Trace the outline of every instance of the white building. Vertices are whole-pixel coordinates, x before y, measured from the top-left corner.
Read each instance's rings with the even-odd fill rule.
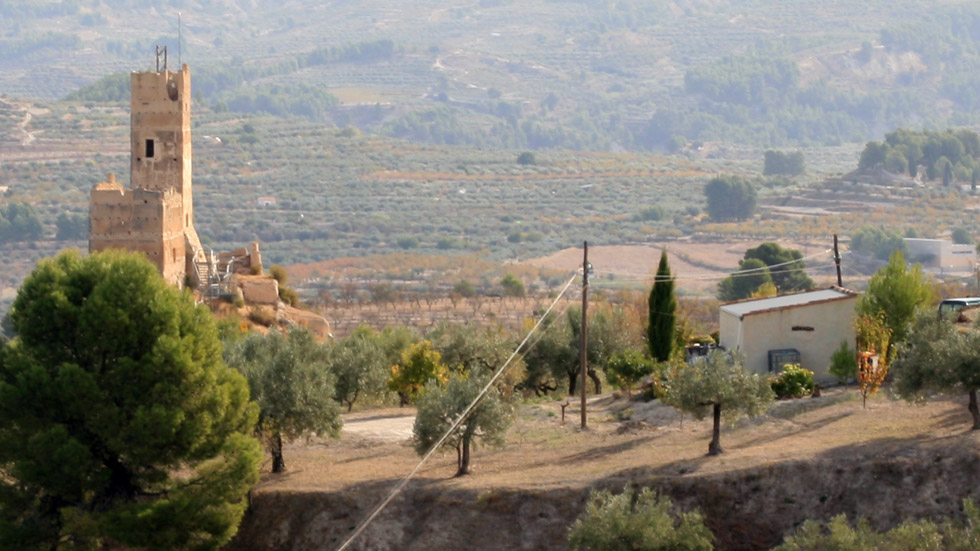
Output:
[[[970,271],[977,258],[976,251],[973,245],[955,244],[948,240],[934,239],[907,238],[903,239],[908,252],[906,260],[912,262],[918,262],[925,268],[937,269],[941,271],[954,271],[961,270]]]
[[[745,357],[745,369],[764,375],[774,374],[786,363],[799,363],[803,368],[813,371],[818,382],[825,384],[836,379],[828,373],[831,356],[844,340],[851,349],[855,349],[854,313],[858,295],[856,291],[835,287],[760,299],[745,300],[726,304],[720,308],[720,345],[729,351],[737,351]]]

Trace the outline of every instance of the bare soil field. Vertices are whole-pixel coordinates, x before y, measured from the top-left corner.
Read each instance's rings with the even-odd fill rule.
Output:
[[[871,400],[865,411],[854,389],[837,388],[818,398],[779,402],[769,414],[722,430],[723,456],[706,457],[711,426],[655,402],[630,401],[608,395],[590,400],[588,430],[578,428],[579,411],[570,404],[563,424],[557,401],[523,407],[503,449],[479,449],[473,454],[473,475],[455,479],[455,452],[435,456],[351,548],[356,549],[563,549],[568,527],[582,510],[590,488],[621,489],[624,484],[651,485],[672,496],[682,509],[700,508],[717,538],[716,550],[767,550],[806,518],[826,520],[839,513],[868,517],[876,527],[887,527],[913,516],[956,516],[963,497],[980,497],[980,435],[971,431],[965,398],[937,399],[917,408],[881,395]],[[269,549],[334,549],[418,460],[408,440],[394,440],[383,428],[387,422],[404,432],[411,410],[392,409],[356,412],[346,420],[353,427],[375,422],[375,434],[348,428],[342,440],[298,443],[286,449],[287,474],[266,476],[251,494],[252,507],[232,549],[254,551]]]
[[[667,249],[672,274],[677,278],[678,290],[694,294],[714,295],[719,280],[736,270],[747,249],[758,246],[767,240],[733,240],[713,242],[686,241],[643,245],[591,246],[588,253],[590,262],[601,280],[622,281],[637,281],[647,284],[651,283],[656,272],[662,250]],[[547,256],[528,260],[523,263],[542,268],[567,271],[573,271],[581,268],[583,253],[581,248],[567,248]],[[806,256],[826,251],[830,244],[817,246],[792,242],[780,242],[781,247],[799,250]],[[836,283],[829,275],[808,268],[808,272],[818,285],[822,286]],[[823,266],[831,259],[831,255],[825,254],[807,263],[808,267],[816,265]]]

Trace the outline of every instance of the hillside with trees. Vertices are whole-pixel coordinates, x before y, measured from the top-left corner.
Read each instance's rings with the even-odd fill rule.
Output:
[[[519,148],[674,150],[706,141],[734,141],[770,146],[835,144],[874,139],[890,128],[970,124],[980,111],[972,75],[980,61],[978,39],[970,22],[980,19],[980,8],[955,2],[835,2],[833,9],[813,0],[791,0],[774,9],[768,4],[730,2],[649,4],[630,0],[533,2],[493,1],[449,8],[430,0],[394,7],[380,0],[325,6],[302,0],[278,3],[237,0],[181,2],[181,31],[176,7],[156,3],[148,13],[140,3],[113,1],[110,10],[79,0],[48,2],[17,0],[0,6],[0,15],[12,29],[0,41],[0,93],[16,97],[118,102],[124,95],[119,83],[129,71],[152,66],[154,44],[168,45],[170,66],[185,62],[194,68],[200,100],[217,109],[297,117],[430,143]]]

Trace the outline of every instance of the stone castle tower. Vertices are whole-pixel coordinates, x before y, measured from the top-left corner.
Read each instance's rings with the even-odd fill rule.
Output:
[[[112,173],[107,180],[94,186],[91,193],[89,251],[93,252],[113,248],[141,251],[156,264],[164,278],[173,285],[183,286],[187,281],[196,286],[207,277],[195,267],[206,260],[194,225],[192,183],[191,106],[190,73],[186,63],[179,71],[135,72],[131,74],[131,157],[130,188],[126,189],[117,183]]]

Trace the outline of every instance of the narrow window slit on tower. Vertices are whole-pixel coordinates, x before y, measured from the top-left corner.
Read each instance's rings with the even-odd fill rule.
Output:
[[[152,158],[154,155],[154,139],[146,139],[146,151],[145,158]]]

